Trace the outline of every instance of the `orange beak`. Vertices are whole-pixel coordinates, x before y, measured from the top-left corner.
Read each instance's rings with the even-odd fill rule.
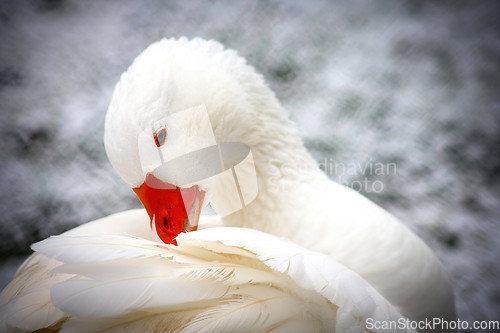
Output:
[[[199,189],[196,185],[189,188],[180,188],[174,185],[161,181],[152,174],[148,173],[144,182],[141,186],[133,189],[146,209],[151,220],[151,227],[153,227],[153,222],[159,237],[164,243],[177,245],[175,239],[179,233],[197,230],[200,215],[205,192]]]

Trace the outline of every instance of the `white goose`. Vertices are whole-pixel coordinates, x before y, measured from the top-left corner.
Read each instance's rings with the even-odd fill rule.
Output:
[[[64,332],[155,332],[159,331],[214,332],[260,331],[301,332],[326,331],[385,331],[373,323],[434,317],[455,319],[453,295],[447,276],[437,258],[424,243],[391,215],[356,192],[332,182],[317,167],[304,169],[303,165],[316,165],[305,149],[292,123],[260,76],[235,53],[212,41],[168,39],[152,44],[134,62],[117,85],[106,117],[105,146],[112,165],[124,180],[136,191],[147,210],[131,210],[94,221],[34,245],[35,253],[21,266],[14,279],[0,295],[0,330],[18,332],[47,328]],[[205,142],[195,138],[211,136],[218,142],[240,142],[250,147],[259,192],[254,200],[248,200],[256,187],[247,190],[254,169],[245,167],[236,170],[239,175],[237,189],[245,207],[233,213],[227,206],[234,198],[234,184],[223,177],[214,186],[214,177],[187,185],[179,179],[197,170],[159,169],[147,144],[161,150],[162,165],[194,147],[204,147]],[[211,198],[216,211],[232,212],[221,220],[229,227],[207,227],[197,231],[181,233],[195,228],[202,202]],[[211,125],[208,129],[202,112],[181,113],[193,109],[207,111]],[[200,226],[215,220],[202,216]]]

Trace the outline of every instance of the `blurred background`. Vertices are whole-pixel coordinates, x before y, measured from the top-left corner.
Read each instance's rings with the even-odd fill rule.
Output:
[[[250,1],[150,1],[110,0],[106,1],[46,0],[2,1],[0,7],[0,288],[6,285],[23,259],[29,254],[31,243],[105,215],[141,206],[133,192],[112,170],[103,148],[103,122],[113,87],[135,57],[149,44],[164,37],[200,37],[221,41],[226,47],[235,49],[262,73],[297,125],[306,145],[331,178],[360,191],[404,221],[430,245],[444,264],[453,281],[459,317],[463,320],[499,320],[500,306],[500,130],[500,2],[496,1]],[[377,175],[361,167],[377,164],[396,165],[396,170]],[[361,166],[360,170],[331,172],[331,165]]]

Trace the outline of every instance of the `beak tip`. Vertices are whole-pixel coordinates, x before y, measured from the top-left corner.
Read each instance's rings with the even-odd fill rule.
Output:
[[[197,230],[200,215],[205,193],[205,191],[199,189],[197,185],[187,188],[181,188],[168,183],[163,182],[152,175],[148,174],[144,183],[139,188],[133,188],[146,209],[151,219],[151,227],[157,237],[164,243],[177,245],[176,238],[179,233],[193,231]]]

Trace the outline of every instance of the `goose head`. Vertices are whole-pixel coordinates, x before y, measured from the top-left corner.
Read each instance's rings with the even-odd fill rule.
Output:
[[[162,40],[151,45],[137,57],[116,85],[106,117],[104,143],[109,160],[117,172],[139,197],[150,217],[153,230],[162,241],[175,244],[175,238],[179,233],[196,229],[201,209],[212,198],[212,205],[220,215],[225,205],[235,199],[221,175],[224,169],[220,167],[221,143],[233,142],[228,148],[240,163],[249,148],[254,154],[247,165],[250,172],[255,167],[257,174],[264,168],[260,151],[269,151],[269,131],[278,129],[289,121],[274,95],[268,88],[260,75],[232,50],[226,50],[217,42],[198,39],[190,41],[185,38]],[[249,193],[240,193],[240,197],[255,196],[259,185],[250,185]],[[255,180],[247,177],[240,182]],[[288,133],[281,133],[281,137],[286,137]]]

